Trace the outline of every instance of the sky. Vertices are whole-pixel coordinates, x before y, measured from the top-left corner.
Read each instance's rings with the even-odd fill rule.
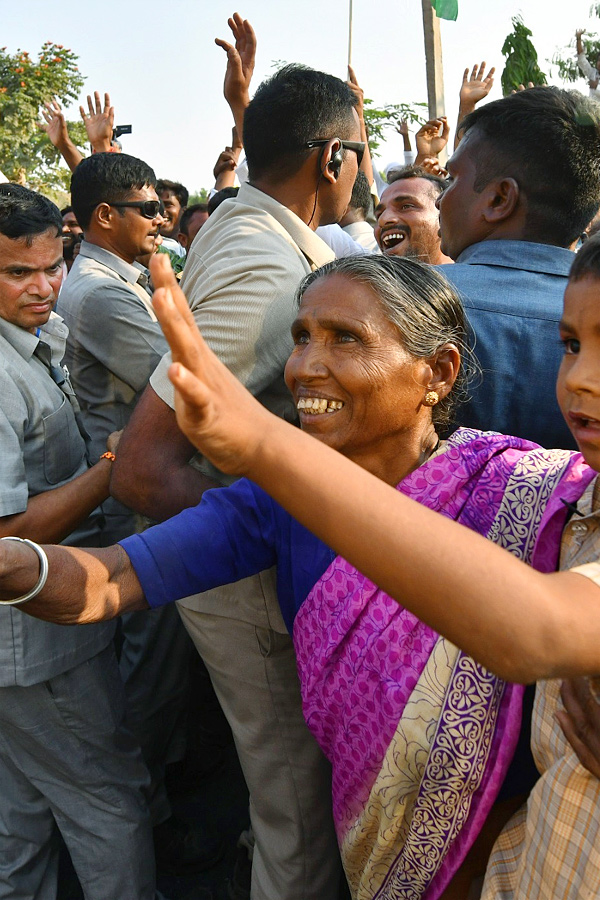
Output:
[[[231,115],[221,91],[226,59],[224,51],[214,44],[214,37],[230,38],[226,19],[235,9],[223,0],[93,0],[69,6],[39,0],[2,1],[2,41],[10,52],[20,49],[36,54],[46,39],[70,47],[79,57],[79,68],[86,77],[83,93],[109,91],[116,110],[116,124],[132,124],[134,133],[122,137],[123,150],[146,160],[160,177],[183,182],[192,191],[213,186],[212,169],[219,153],[231,140]],[[567,4],[552,4],[545,0],[508,0],[492,3],[481,0],[460,0],[458,21],[441,23],[446,112],[454,128],[458,104],[458,93],[464,69],[483,59],[498,68],[497,79],[489,99],[500,98],[501,47],[511,28],[511,17],[520,14],[531,31],[541,67],[557,85],[556,67],[549,62],[556,50],[574,43],[574,30],[582,26],[600,34],[600,18],[589,19],[590,0],[572,0]],[[353,65],[366,96],[378,104],[427,101],[421,0],[394,0],[380,8],[370,0],[353,0]],[[348,0],[248,0],[236,10],[253,24],[259,42],[253,86],[272,73],[274,61],[300,62],[345,78],[348,48]],[[402,159],[402,140],[392,129],[376,163],[381,170],[387,161]],[[79,117],[76,106],[67,112],[70,119]],[[576,86],[587,91],[583,79]]]

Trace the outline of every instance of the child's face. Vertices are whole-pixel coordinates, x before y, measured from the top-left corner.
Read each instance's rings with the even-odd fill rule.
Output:
[[[591,467],[600,472],[600,281],[591,275],[570,283],[565,292],[563,316],[560,327],[560,336],[566,350],[557,379],[557,397],[562,412],[580,450]]]

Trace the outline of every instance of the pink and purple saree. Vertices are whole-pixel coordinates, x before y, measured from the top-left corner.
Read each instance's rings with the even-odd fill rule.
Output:
[[[294,635],[306,720],[333,766],[333,805],[338,840],[352,896],[358,900],[436,900],[460,866],[493,805],[513,755],[520,728],[523,687],[501,681],[396,603],[339,556],[313,589],[295,619]],[[440,452],[398,484],[400,492],[488,537],[543,572],[557,567],[561,534],[567,513],[564,501],[575,502],[594,475],[577,453],[544,450],[517,438],[459,428]]]

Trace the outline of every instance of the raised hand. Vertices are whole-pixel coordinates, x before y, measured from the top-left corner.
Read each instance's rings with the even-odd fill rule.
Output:
[[[234,13],[232,17],[227,20],[235,41],[234,45],[222,39],[216,38],[215,43],[227,52],[227,65],[224,82],[224,95],[232,110],[242,105],[244,109],[249,100],[249,88],[255,64],[257,42],[254,31],[248,20],[243,20],[238,13]]]
[[[360,120],[363,121],[364,117],[363,115],[364,111],[364,91],[360,86],[354,70],[352,66],[348,64],[348,78],[347,83],[357,99],[357,103],[356,110]]]
[[[409,136],[408,121],[406,118],[400,120],[395,127],[397,132],[404,137]]]
[[[219,155],[214,167],[213,172],[216,182],[223,173],[234,171],[237,165],[237,159],[239,155],[239,151],[235,153],[232,147],[227,146]]]
[[[45,124],[40,123],[39,127],[46,132],[51,142],[55,147],[59,148],[64,145],[70,140],[66,122],[63,112],[58,102],[55,97],[53,100],[45,102],[41,112]]]
[[[53,100],[45,102],[41,110],[44,123],[39,123],[39,128],[45,131],[52,144],[58,149],[72,172],[83,159],[81,154],[69,136],[65,117],[58,102],[55,97]]]
[[[582,765],[592,774],[600,779],[600,707],[588,678],[581,677],[563,681],[561,688],[561,696],[565,709],[557,711],[556,716],[562,730]]]
[[[517,89],[513,89],[510,94],[516,94],[517,92],[521,92],[534,87],[535,86],[533,82],[529,81],[527,85],[521,84],[518,85]]]
[[[169,377],[175,388],[175,409],[179,426],[188,439],[222,471],[232,474],[246,474],[249,470],[255,447],[265,438],[273,422],[278,422],[242,385],[210,349],[201,337],[184,295],[176,281],[167,256],[159,255],[151,259],[150,268],[155,289],[153,300],[155,311],[172,352],[173,364],[169,370]]]
[[[108,93],[104,93],[104,106],[102,106],[99,92],[95,91],[93,101],[91,96],[87,95],[88,113],[83,106],[78,107],[92,148],[97,152],[105,152],[110,150],[114,123],[114,108],[110,104],[110,97]]]
[[[485,70],[486,66],[486,62],[482,61],[479,66],[475,63],[469,75],[469,68],[465,69],[459,95],[460,103],[461,107],[469,107],[474,108],[477,103],[488,95],[494,83],[494,77],[495,69],[493,66],[486,75]]]
[[[437,157],[424,157],[419,161],[418,165],[426,171],[433,175],[435,175],[444,178],[448,178],[448,173],[446,169],[441,166]]]
[[[430,120],[423,125],[415,135],[415,142],[417,150],[417,165],[423,159],[429,157],[437,157],[442,150],[446,147],[448,141],[450,129],[446,117],[443,116],[438,118]]]

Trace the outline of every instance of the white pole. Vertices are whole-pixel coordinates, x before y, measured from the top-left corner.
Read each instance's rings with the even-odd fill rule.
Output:
[[[352,63],[352,40],[353,18],[353,0],[349,0],[349,23],[348,46],[348,65],[350,66]]]

